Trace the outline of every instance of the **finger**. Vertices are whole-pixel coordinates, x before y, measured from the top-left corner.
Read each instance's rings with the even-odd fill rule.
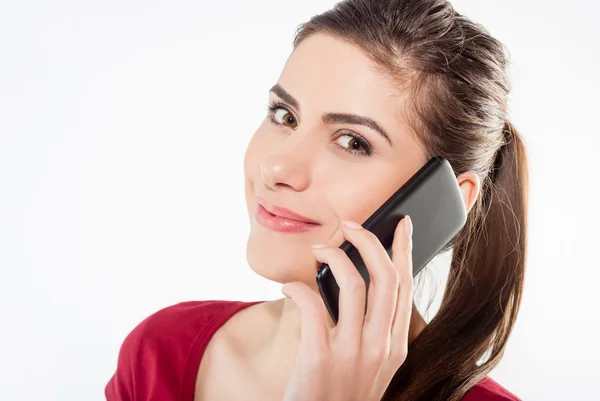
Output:
[[[398,273],[384,247],[374,233],[361,227],[353,228],[345,226],[344,233],[347,239],[356,247],[368,270],[371,279],[369,286],[367,309],[364,321],[364,332],[372,338],[382,339],[382,336],[389,337],[396,302],[398,281]]]
[[[392,324],[391,337],[400,349],[394,350],[390,350],[392,354],[397,352],[401,358],[405,357],[407,343],[412,309],[413,289],[412,233],[413,229],[412,222],[409,216],[405,216],[396,229],[394,242],[392,246],[392,260],[399,273],[400,281],[398,291],[398,298],[393,320]]]
[[[313,252],[318,261],[328,264],[337,283],[340,288],[339,303],[339,313],[337,326],[334,328],[336,338],[339,338],[342,342],[347,341],[349,345],[354,344],[358,346],[361,339],[364,316],[365,312],[366,290],[366,283],[352,262],[344,251],[339,248],[322,247],[318,248],[313,248]]]
[[[307,284],[300,282],[292,282],[284,285],[281,290],[284,295],[292,300],[298,306],[301,316],[301,323],[299,348],[299,352],[306,352],[303,357],[318,356],[327,351],[329,346],[328,341],[329,337],[326,316],[326,310],[322,300]]]

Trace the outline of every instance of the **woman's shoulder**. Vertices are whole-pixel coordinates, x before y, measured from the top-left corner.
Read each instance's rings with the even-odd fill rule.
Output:
[[[241,301],[219,300],[203,300],[199,301],[185,301],[162,308],[148,316],[133,329],[129,336],[142,335],[147,339],[155,339],[166,336],[171,338],[173,334],[184,335],[186,330],[200,328],[206,323],[219,316],[246,303]]]
[[[464,401],[520,401],[522,400],[513,394],[494,380],[488,376],[486,376],[477,384],[469,390],[461,400]]]
[[[154,351],[178,345],[185,346],[186,342],[194,339],[210,324],[227,313],[248,303],[240,301],[218,300],[204,300],[202,301],[185,301],[165,307],[151,314],[134,327],[124,340],[122,347],[139,347],[142,343],[146,346],[152,346]]]
[[[220,323],[221,318],[225,318],[230,314],[246,306],[253,304],[253,302],[222,300],[202,300],[200,301],[185,301],[165,307],[153,313],[136,325],[126,337],[121,346],[121,352],[130,352],[143,346],[146,352],[170,351],[172,347],[186,347],[209,328]]]
[[[213,333],[228,317],[244,307],[254,304],[253,302],[223,300],[184,301],[165,307],[151,314],[134,327],[125,338],[119,350],[116,371],[107,384],[105,391],[108,400],[120,400],[135,389],[137,397],[142,393],[149,397],[159,397],[163,393],[156,394],[155,391],[164,391],[156,387],[153,378],[159,377],[173,378],[173,384],[163,380],[160,383],[166,393],[171,391],[170,387],[179,385],[191,368],[187,364],[193,363],[190,358],[192,353],[201,353],[204,345]],[[145,391],[153,391],[152,395]]]

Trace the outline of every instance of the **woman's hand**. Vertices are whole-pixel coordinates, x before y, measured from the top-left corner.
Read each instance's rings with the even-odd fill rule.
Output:
[[[339,313],[338,323],[335,327],[320,296],[304,283],[298,282],[287,283],[281,291],[296,303],[301,312],[301,333],[296,362],[284,394],[283,401],[380,401],[396,371],[406,360],[413,291],[412,260],[412,223],[407,215],[397,226],[394,235],[391,260],[383,246],[374,234],[355,223],[355,229],[343,225],[345,238],[357,248],[369,271],[370,279],[367,311],[365,316],[366,287],[365,282],[347,255],[340,248],[322,247],[312,249],[318,261],[328,264],[340,288]]]

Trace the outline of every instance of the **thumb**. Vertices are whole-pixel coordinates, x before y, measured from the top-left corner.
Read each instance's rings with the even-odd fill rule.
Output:
[[[312,352],[317,352],[323,347],[328,347],[328,333],[327,312],[320,296],[313,291],[309,286],[302,282],[292,282],[284,285],[281,290],[284,295],[295,303],[300,311],[301,318],[300,349],[307,347],[303,349]]]

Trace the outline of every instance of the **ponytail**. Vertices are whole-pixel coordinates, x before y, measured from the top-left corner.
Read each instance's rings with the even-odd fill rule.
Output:
[[[406,127],[421,143],[426,157],[441,156],[449,161],[457,175],[469,171],[475,172],[481,180],[481,192],[468,214],[466,224],[445,249],[452,249],[450,272],[440,308],[435,316],[409,345],[407,358],[392,379],[383,397],[383,401],[457,401],[499,362],[518,313],[525,271],[527,191],[526,156],[522,140],[512,124],[506,120],[508,95],[511,88],[508,71],[509,62],[504,45],[482,26],[456,11],[448,0],[341,0],[331,9],[314,16],[299,27],[294,38],[294,49],[307,38],[317,33],[326,34],[358,47],[405,96],[402,114],[406,121]]]
[[[503,128],[503,143],[498,150],[489,174],[482,183],[481,195],[470,213],[465,226],[453,240],[453,253],[447,285],[439,311],[429,324],[409,346],[408,357],[393,379],[383,399],[387,401],[395,400],[428,401],[432,400],[459,401],[469,389],[480,381],[499,361],[518,314],[524,280],[526,248],[527,210],[527,183],[528,175],[525,148],[519,134],[510,122],[506,121]]]

